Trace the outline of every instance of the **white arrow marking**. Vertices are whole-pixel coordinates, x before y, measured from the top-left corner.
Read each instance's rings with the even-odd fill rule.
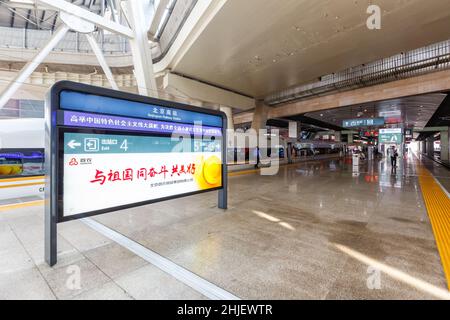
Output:
[[[80,147],[81,145],[81,143],[74,141],[76,140],[72,140],[67,144],[71,149],[75,149],[75,147]]]

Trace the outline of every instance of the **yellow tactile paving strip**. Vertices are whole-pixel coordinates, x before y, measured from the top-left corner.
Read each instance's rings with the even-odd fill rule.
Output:
[[[422,166],[418,167],[419,180],[424,200],[431,223],[436,242],[447,281],[448,287],[450,291],[450,199],[435,180],[429,171]]]

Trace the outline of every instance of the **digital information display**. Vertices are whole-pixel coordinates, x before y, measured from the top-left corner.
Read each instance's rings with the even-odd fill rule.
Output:
[[[227,207],[227,186],[225,158],[226,116],[222,112],[204,109],[167,101],[66,81],[62,81],[53,86],[47,97],[46,132],[46,224],[46,259],[50,266],[56,264],[56,227],[57,223],[109,212],[214,190],[219,190],[218,207],[223,209]]]

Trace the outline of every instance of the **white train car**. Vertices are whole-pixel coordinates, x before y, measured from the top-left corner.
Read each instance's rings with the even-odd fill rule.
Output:
[[[43,197],[44,189],[44,119],[24,119],[0,119],[0,201],[35,196]]]

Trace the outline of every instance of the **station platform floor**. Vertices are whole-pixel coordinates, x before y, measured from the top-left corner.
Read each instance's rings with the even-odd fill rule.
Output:
[[[450,172],[410,155],[399,162],[397,172],[392,172],[389,162],[378,160],[361,163],[359,167],[353,167],[350,159],[319,160],[283,166],[275,176],[261,176],[256,171],[236,172],[229,177],[229,210],[217,209],[217,193],[213,192],[121,211],[58,225],[58,264],[51,269],[44,261],[43,204],[0,211],[0,299],[209,299],[215,297],[249,299],[450,299],[442,260],[424,200],[421,177],[427,169],[444,186],[450,185]]]

